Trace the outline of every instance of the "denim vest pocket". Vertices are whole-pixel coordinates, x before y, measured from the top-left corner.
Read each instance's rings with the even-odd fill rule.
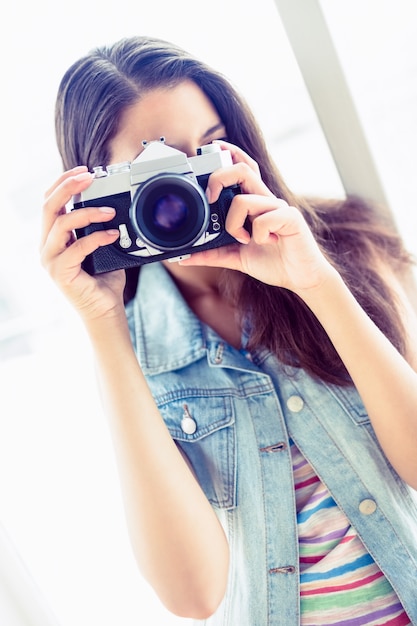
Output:
[[[234,416],[231,396],[201,395],[197,397],[195,389],[188,396],[186,391],[179,397],[159,405],[160,412],[172,437],[188,459],[201,486],[211,504],[219,508],[229,509],[236,506],[236,461]]]

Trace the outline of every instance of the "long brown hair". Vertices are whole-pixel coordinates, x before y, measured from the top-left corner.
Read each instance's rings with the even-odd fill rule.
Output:
[[[311,200],[295,196],[286,186],[268,153],[263,136],[251,111],[230,82],[221,74],[175,45],[156,38],[133,37],[121,40],[113,45],[97,48],[73,64],[62,78],[56,102],[56,137],[65,170],[83,163],[91,170],[95,165],[106,165],[109,161],[109,142],[117,132],[122,112],[149,90],[162,86],[174,86],[185,80],[193,80],[212,102],[225,126],[228,141],[242,148],[259,164],[262,178],[274,194],[300,209],[310,226],[319,244],[365,310],[396,347],[404,354],[405,348],[404,334],[394,296],[378,271],[382,260],[389,263],[396,272],[405,269],[411,261],[393,224],[369,203],[356,197],[343,200]],[[282,362],[301,367],[320,379],[337,384],[350,384],[348,374],[323,328],[305,304],[293,293],[284,289],[266,285],[246,275],[225,270],[223,284],[235,302],[242,321],[249,322],[250,329],[249,348],[264,347],[272,351]],[[125,300],[130,299],[135,293],[139,270],[127,270]]]

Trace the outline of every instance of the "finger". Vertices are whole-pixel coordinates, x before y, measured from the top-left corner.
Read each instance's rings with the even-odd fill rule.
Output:
[[[260,245],[264,245],[272,243],[276,243],[282,223],[282,211],[280,216],[278,213],[279,209],[258,216],[252,223],[252,237],[255,242]]]
[[[221,168],[215,171],[210,175],[206,192],[210,203],[216,202],[223,188],[229,187],[238,184],[244,194],[255,194],[273,197],[272,193],[262,180],[250,167],[247,163],[240,162],[230,167]]]
[[[98,224],[108,222],[116,215],[116,211],[114,207],[102,206],[104,207],[87,207],[73,210],[57,218],[56,223],[56,228],[67,232],[85,228],[93,224]]]
[[[238,243],[199,252],[193,254],[188,258],[179,261],[179,265],[184,266],[203,266],[227,268],[241,271],[242,268]]]
[[[58,216],[66,213],[66,206],[75,194],[79,193],[87,188],[92,183],[93,175],[85,170],[74,175],[70,172],[67,172],[60,177],[60,182],[57,181],[51,188],[50,194],[46,196],[43,208],[41,235],[41,246],[44,245],[49,232]]]
[[[260,175],[260,170],[258,165],[256,161],[252,158],[243,150],[235,145],[223,140],[214,140],[213,143],[219,144],[222,150],[229,150],[231,154],[233,163],[237,163],[242,162],[246,163],[259,177]]]
[[[94,252],[99,248],[114,243],[120,233],[115,229],[106,231],[96,231],[85,237],[78,239],[74,243],[59,254],[52,254],[51,249],[46,246],[43,252],[42,258],[42,262],[44,266],[49,272],[53,279],[61,283],[67,279],[71,280],[71,277],[79,273],[82,263],[86,257]]]
[[[66,179],[72,176],[76,176],[81,173],[88,171],[87,166],[76,166],[70,170],[63,172],[54,184],[45,192],[44,197],[45,199],[50,196],[53,191]]]
[[[276,243],[279,237],[285,238],[294,242],[301,237],[305,242],[313,240],[312,234],[300,211],[296,208],[292,206],[287,205],[279,207],[274,210],[263,213],[257,216],[252,222],[252,237],[255,243],[261,245]]]
[[[76,240],[73,235],[73,231],[86,227],[92,224],[104,223],[112,219],[115,214],[115,209],[110,207],[87,207],[89,208],[78,209],[58,216],[52,226],[45,243],[48,249],[47,252],[48,257],[52,257],[56,256],[62,252]],[[113,229],[112,236],[120,234],[117,229]]]
[[[252,224],[253,231],[253,220],[261,215],[281,209],[287,209],[288,205],[285,201],[275,197],[254,195],[239,195],[234,198],[231,206],[227,214],[225,226],[227,231],[236,239],[241,243],[248,243],[250,239],[250,235],[245,227],[248,217]]]

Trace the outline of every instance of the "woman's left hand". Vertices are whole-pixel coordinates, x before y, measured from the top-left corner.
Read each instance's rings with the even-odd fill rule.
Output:
[[[217,170],[211,174],[207,190],[210,204],[217,200],[223,188],[239,183],[242,192],[233,199],[226,218],[226,229],[239,243],[192,254],[190,258],[180,262],[183,265],[202,265],[228,268],[243,272],[267,284],[284,287],[298,293],[319,286],[329,274],[331,266],[322,253],[299,209],[274,196],[261,179],[258,166],[248,155],[238,148],[226,142],[219,142],[223,148],[231,151],[234,164],[230,167]],[[244,227],[247,218],[251,223],[251,235]]]

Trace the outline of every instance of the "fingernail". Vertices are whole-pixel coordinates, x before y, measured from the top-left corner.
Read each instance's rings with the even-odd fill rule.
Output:
[[[99,207],[99,211],[105,213],[109,214],[113,214],[115,211],[116,210],[112,207],[108,207],[104,206],[106,207]]]
[[[206,188],[205,195],[206,193],[207,200],[210,205],[211,203],[211,193],[209,188]]]
[[[119,235],[119,233],[118,229],[109,229],[105,231],[109,236]]]
[[[249,243],[249,241],[245,239],[241,238],[236,238],[237,241],[242,244],[246,244],[245,245]]]
[[[84,172],[74,176],[74,181],[75,179],[78,183],[79,182],[87,180],[92,179],[93,176],[94,175],[89,172]]]

